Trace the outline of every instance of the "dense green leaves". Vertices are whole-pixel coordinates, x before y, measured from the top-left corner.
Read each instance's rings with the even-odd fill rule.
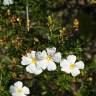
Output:
[[[83,0],[81,0],[82,2],[80,3],[76,2],[77,0],[30,0],[18,0],[14,0],[14,4],[9,6],[4,6],[2,2],[4,1],[2,0],[0,2],[0,96],[12,96],[9,92],[9,88],[15,81],[19,80],[23,82],[24,82],[24,84],[30,88],[31,92],[32,93],[28,96],[75,96],[73,95],[80,96],[95,96],[96,94],[96,81],[95,83],[96,77],[96,55],[95,57],[96,49],[95,36],[94,34],[96,30],[96,18],[95,5],[86,0],[86,3],[83,4]],[[83,60],[85,63],[85,70],[82,71],[80,75],[75,78],[74,78],[69,74],[67,74],[63,72],[61,72],[59,64],[57,64],[58,67],[56,71],[52,72],[45,71],[41,74],[37,76],[26,72],[24,67],[21,64],[21,60],[22,56],[31,50],[34,50],[39,51],[43,50],[48,47],[56,47],[58,52],[59,50],[64,58],[65,58],[70,54],[74,54],[77,56],[77,60]],[[27,2],[29,6],[29,20],[30,18],[29,25],[29,31],[27,30],[26,23],[27,22],[26,17],[27,13],[26,12],[26,6]],[[74,25],[74,19],[78,19],[80,24],[80,28],[78,24],[77,23],[78,30],[77,30],[73,27]],[[60,37],[60,31],[63,27],[67,29],[66,30],[64,34]],[[47,19],[49,15],[51,19]],[[91,10],[87,11],[89,7]]]

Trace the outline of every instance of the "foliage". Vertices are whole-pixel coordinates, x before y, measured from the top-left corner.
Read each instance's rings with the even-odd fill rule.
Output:
[[[85,0],[80,0],[83,2],[79,2],[79,0],[46,0],[28,0],[30,1],[24,0],[14,0],[14,4],[13,4],[9,6],[4,6],[2,2],[4,1],[2,0],[0,2],[0,44],[1,48],[0,59],[0,96],[12,96],[9,92],[9,88],[15,81],[20,80],[24,82],[24,84],[30,88],[31,92],[30,96],[84,96],[96,96],[96,81],[95,83],[96,76],[95,78],[96,72],[96,54],[95,56],[96,50],[95,34],[96,28],[96,6],[93,1],[89,0],[85,2],[83,1]],[[60,68],[57,64],[58,68],[59,69],[53,72],[45,71],[41,74],[37,76],[37,75],[26,73],[25,68],[21,65],[21,61],[22,55],[23,55],[32,50],[43,50],[47,47],[53,47],[53,46],[57,48],[57,50],[61,52],[64,58],[65,57],[70,54],[74,54],[76,55],[78,60],[81,59],[85,62],[85,68],[81,73],[80,75],[75,78],[74,78],[70,75],[60,71]],[[29,12],[27,13],[26,11],[26,7],[28,3]],[[29,19],[26,17],[29,13]]]

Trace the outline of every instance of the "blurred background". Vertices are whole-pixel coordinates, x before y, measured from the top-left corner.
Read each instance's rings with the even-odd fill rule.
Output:
[[[14,0],[12,5],[3,5],[3,0],[0,0],[0,96],[12,96],[9,92],[9,88],[12,84],[18,80],[23,81],[25,85],[29,87],[32,93],[28,96],[96,96],[96,35],[96,0]],[[70,54],[74,54],[76,55],[78,60],[83,60],[85,63],[85,68],[81,73],[80,75],[75,78],[74,78],[70,75],[60,71],[59,64],[57,70],[53,72],[44,71],[43,73],[37,76],[26,72],[24,66],[21,65],[21,59],[23,55],[32,50],[43,50],[47,47],[53,47],[53,46],[57,48],[58,49],[56,50],[61,52],[63,57],[65,58]]]

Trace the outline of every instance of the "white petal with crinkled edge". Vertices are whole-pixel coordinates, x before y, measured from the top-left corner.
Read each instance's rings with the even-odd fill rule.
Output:
[[[36,70],[36,68],[35,64],[31,64],[26,67],[26,71],[30,73],[34,73],[34,70]]]
[[[20,89],[23,85],[24,84],[20,81],[16,81],[18,82],[14,83],[15,88],[16,87],[20,87]]]
[[[24,94],[30,94],[30,91],[28,87],[24,86],[23,88]]]
[[[28,65],[26,68],[26,71],[30,73],[33,73],[37,75],[41,73],[42,73],[42,69],[41,68],[37,68],[35,64],[30,64],[32,65]]]
[[[56,64],[52,61],[50,61],[49,63],[48,61],[47,68],[49,71],[53,71],[56,70]]]
[[[36,57],[40,60],[45,59],[47,56],[47,54],[45,50],[41,52],[36,52]]]
[[[31,57],[34,58],[35,58],[36,54],[36,51],[31,51]]]
[[[76,60],[76,56],[74,55],[69,55],[67,58],[67,59],[70,63],[74,64]]]
[[[42,73],[42,69],[36,69],[34,72],[35,75],[38,75]]]
[[[28,67],[27,65],[26,70],[27,72],[32,73],[32,71],[29,65]]]
[[[36,51],[36,57],[39,59],[43,58],[42,57],[42,52],[38,51],[37,53]]]
[[[70,73],[71,71],[69,67],[70,65],[68,61],[69,60],[64,59],[60,62],[61,70],[62,71],[63,71],[67,73]]]
[[[47,60],[40,60],[37,65],[38,67],[43,69],[44,71],[47,67],[47,62],[48,64]]]
[[[47,53],[44,49],[44,51],[42,51],[42,57],[45,58],[47,57]]]
[[[70,67],[65,67],[67,68],[63,67],[62,66],[61,71],[63,71],[69,74],[71,71],[69,68]]]
[[[56,50],[56,48],[54,47],[50,48],[46,48],[47,52],[47,54],[52,56],[53,55],[55,54]]]
[[[27,65],[31,64],[31,59],[25,56],[23,56],[22,59],[21,64],[23,65]]]
[[[74,77],[80,74],[80,72],[78,68],[74,68],[71,72],[72,76],[74,76]]]
[[[84,69],[84,62],[82,61],[77,62],[75,63],[76,67],[80,69]]]
[[[61,68],[62,67],[65,67],[66,68],[70,66],[70,64],[68,60],[64,59],[62,59],[60,63]]]
[[[14,93],[15,91],[15,89],[13,85],[11,85],[10,88],[10,93]]]
[[[59,52],[57,53],[55,53],[53,57],[53,60],[58,63],[61,61],[61,53]]]
[[[12,96],[28,96],[22,93],[21,94],[19,93],[12,93]]]

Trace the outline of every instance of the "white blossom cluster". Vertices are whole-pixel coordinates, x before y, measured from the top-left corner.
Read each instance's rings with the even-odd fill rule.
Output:
[[[23,56],[22,59],[21,64],[23,65],[27,65],[26,70],[27,72],[36,74],[37,75],[41,73],[45,70],[47,69],[49,71],[55,71],[57,67],[56,66],[57,63],[60,63],[61,71],[63,71],[67,73],[67,74],[71,74],[72,76],[76,76],[80,74],[80,69],[84,69],[84,65],[83,61],[77,61],[76,63],[76,56],[74,55],[69,55],[66,59],[62,59],[61,54],[60,52],[56,52],[56,48],[54,47],[52,48],[46,48],[46,50],[35,52],[37,51],[31,51],[31,52],[26,54],[26,56]],[[24,84],[20,81],[17,81],[17,82],[10,86],[10,92],[12,95],[13,96],[26,96],[31,93],[30,92],[30,91],[28,87],[22,85]]]
[[[46,48],[46,50],[41,51],[43,52],[38,51],[40,52],[32,51],[30,52],[32,53],[27,53],[27,55],[22,57],[21,65],[22,64],[23,65],[27,65],[26,70],[27,72],[37,74],[37,75],[43,72],[43,70],[47,69],[48,71],[52,71],[56,70],[56,63],[55,62],[59,63],[61,60],[61,53],[60,52],[56,52],[56,48],[54,47],[52,48]]]
[[[70,74],[71,72],[72,76],[76,76],[80,74],[80,70],[78,69],[84,69],[84,65],[83,61],[76,62],[76,56],[74,55],[70,55],[66,58],[68,59],[62,59],[61,54],[60,52],[56,52],[56,48],[54,47],[52,48],[46,48],[46,50],[44,50],[41,52],[31,51],[31,52],[26,54],[26,56],[23,56],[22,59],[21,64],[23,65],[27,65],[26,70],[27,72],[36,74],[37,75],[43,72],[43,70],[47,69],[49,71],[55,71],[57,67],[56,66],[57,63],[60,63],[61,71],[63,71],[69,74]]]

